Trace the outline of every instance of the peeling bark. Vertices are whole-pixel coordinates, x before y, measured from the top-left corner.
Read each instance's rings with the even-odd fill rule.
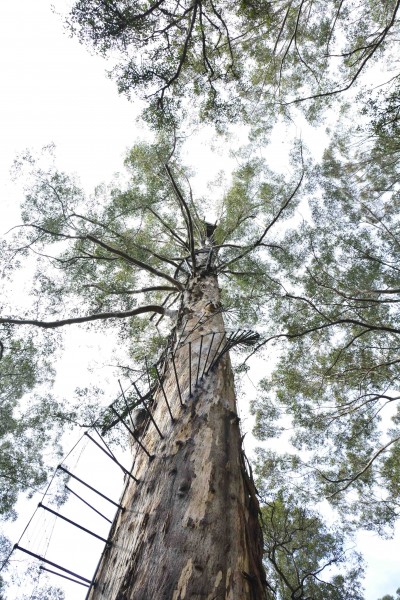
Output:
[[[175,362],[179,387],[185,406],[181,406],[176,379],[171,359],[166,360],[163,384],[174,418],[172,423],[161,389],[156,395],[152,408],[155,420],[164,436],[161,440],[152,423],[148,424],[142,439],[144,445],[154,457],[151,461],[142,451],[138,452],[133,472],[139,483],[128,481],[122,501],[124,509],[117,514],[110,537],[113,544],[104,551],[93,587],[88,594],[88,600],[265,600],[265,576],[262,565],[262,535],[258,520],[258,504],[253,483],[244,465],[232,370],[228,353],[223,356],[216,368],[203,376],[195,388],[198,366],[200,375],[209,354],[210,332],[215,332],[213,352],[224,335],[224,325],[220,307],[218,283],[215,275],[203,273],[191,280],[184,293],[176,327]],[[188,341],[192,347],[192,396],[190,397]]]

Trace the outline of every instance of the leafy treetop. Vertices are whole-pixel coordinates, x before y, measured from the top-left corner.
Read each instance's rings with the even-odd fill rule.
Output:
[[[131,96],[140,90],[148,100],[147,119],[155,125],[178,122],[183,109],[192,119],[197,113],[216,124],[228,123],[244,116],[266,126],[277,110],[277,104],[283,107],[312,97],[313,102],[307,105],[309,118],[317,113],[321,100],[335,96],[349,89],[378,58],[389,57],[397,45],[399,1],[392,0],[382,3],[354,0],[280,0],[273,2],[218,0],[153,0],[145,2],[126,0],[77,0],[67,19],[72,32],[84,43],[117,62],[112,72],[120,91]],[[200,108],[193,112],[193,98]]]

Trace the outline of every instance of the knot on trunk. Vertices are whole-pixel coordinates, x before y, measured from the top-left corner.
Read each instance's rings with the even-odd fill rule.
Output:
[[[191,486],[191,479],[187,478],[186,478],[182,480],[181,481],[179,485],[177,495],[180,497],[186,496]]]

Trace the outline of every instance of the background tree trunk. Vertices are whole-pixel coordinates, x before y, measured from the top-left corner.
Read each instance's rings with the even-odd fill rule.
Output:
[[[225,332],[220,305],[218,283],[215,275],[203,273],[189,281],[178,315],[174,341],[171,350],[175,352],[176,380],[170,352],[165,363],[163,386],[175,421],[170,418],[162,390],[157,391],[152,408],[154,418],[164,436],[162,440],[151,422],[147,426],[141,441],[154,457],[151,461],[141,449],[137,451],[133,473],[141,482],[128,481],[122,500],[124,509],[117,514],[110,536],[113,545],[105,549],[96,576],[94,585],[88,595],[88,599],[129,600],[257,600],[266,598],[265,577],[262,565],[262,535],[258,520],[258,505],[253,484],[246,470],[241,445],[241,438],[236,408],[233,374],[228,353],[224,355],[214,370],[201,377],[204,366],[209,364]],[[190,398],[189,355],[189,340],[191,344],[192,394]],[[185,407],[181,406],[178,390],[177,379]],[[195,387],[198,368],[199,380]]]

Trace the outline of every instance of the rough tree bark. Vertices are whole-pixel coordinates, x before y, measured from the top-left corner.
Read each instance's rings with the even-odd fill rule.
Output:
[[[262,535],[258,519],[258,504],[253,483],[246,470],[237,415],[233,374],[228,353],[224,355],[215,369],[200,377],[208,356],[208,366],[220,340],[225,336],[217,277],[204,264],[189,282],[178,312],[174,340],[170,350],[175,353],[176,379],[170,353],[165,363],[163,386],[174,417],[172,422],[161,388],[155,395],[152,411],[163,436],[162,440],[150,421],[141,439],[154,458],[150,460],[141,449],[137,451],[133,473],[141,482],[128,481],[122,500],[124,509],[117,514],[110,535],[112,546],[105,548],[92,588],[87,595],[89,600],[260,600],[266,598],[265,576],[262,564]],[[189,357],[189,341],[191,342],[192,396],[190,396]],[[177,379],[185,407],[180,405]],[[195,385],[199,365],[199,383]]]

